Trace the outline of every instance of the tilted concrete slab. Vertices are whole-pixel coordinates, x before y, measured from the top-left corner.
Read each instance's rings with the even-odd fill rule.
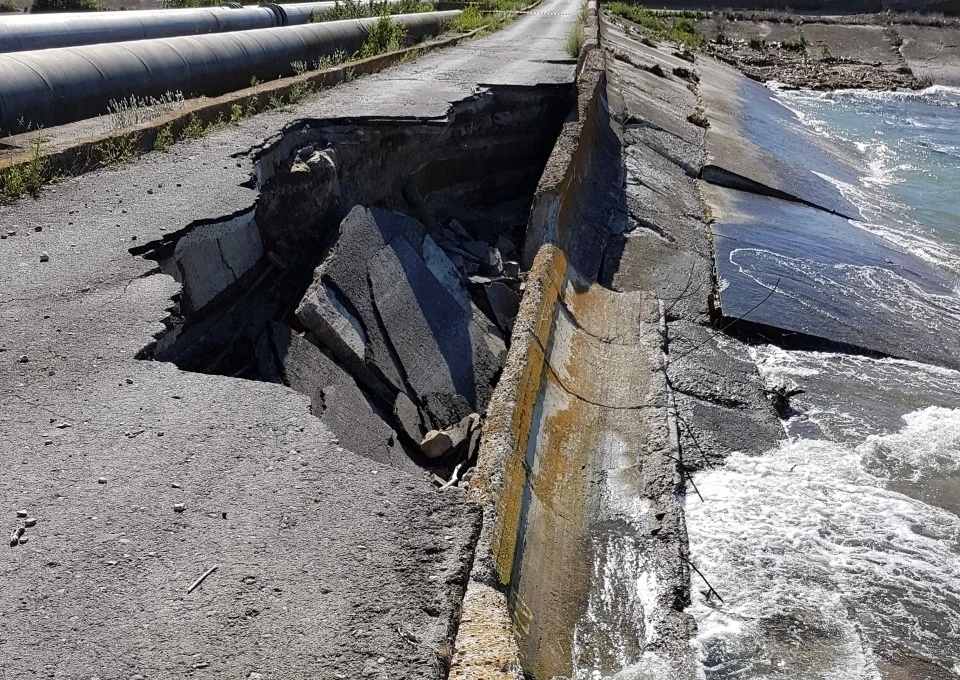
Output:
[[[362,392],[352,377],[317,347],[283,324],[271,321],[263,338],[266,352],[259,353],[258,360],[274,363],[284,384],[309,397],[311,401],[311,413],[322,421],[337,438],[342,446],[359,454],[415,474],[425,474],[404,449],[398,435],[385,421],[384,409],[378,406]]]
[[[332,251],[316,269],[315,280],[298,307],[297,316],[304,325],[316,334],[323,343],[334,351],[340,361],[370,389],[379,394],[391,395],[404,389],[400,366],[395,362],[389,340],[380,326],[371,295],[369,272],[372,261],[381,250],[395,238],[404,238],[419,248],[425,233],[422,225],[412,218],[393,212],[378,209],[370,210],[357,205],[341,223],[340,234]]]
[[[396,237],[372,259],[368,273],[373,304],[391,345],[401,364],[408,382],[416,396],[439,425],[447,426],[476,411],[484,411],[503,363],[505,348],[494,325],[475,309],[465,310],[432,273],[412,244],[404,238]]]
[[[709,125],[706,134],[706,159],[700,176],[708,182],[802,202],[855,219],[860,219],[860,213],[824,175],[849,184],[856,184],[857,174],[839,159],[818,148],[812,138],[801,135],[791,113],[773,99],[769,90],[717,61],[703,57],[698,60],[699,87]]]
[[[432,427],[445,427],[476,411],[484,411],[506,351],[498,330],[467,298],[467,307],[452,279],[458,278],[445,256],[426,235],[421,223],[395,212],[357,207],[342,221],[340,236],[330,254],[316,269],[315,280],[298,308],[298,317],[348,368],[378,394],[388,394],[390,402],[398,392],[405,392],[433,416]]]
[[[789,346],[791,335],[798,333],[888,355],[956,368],[960,367],[960,303],[955,284],[933,266],[840,217],[807,206],[705,184],[701,187],[715,218],[713,229],[722,313],[728,321],[744,317],[742,321],[784,333],[779,340]]]

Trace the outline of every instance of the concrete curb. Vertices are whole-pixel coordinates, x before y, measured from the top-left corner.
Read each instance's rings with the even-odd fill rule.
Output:
[[[517,554],[517,534],[525,475],[523,464],[546,358],[544,351],[552,330],[554,311],[567,270],[567,257],[550,236],[563,230],[568,212],[565,208],[588,165],[596,135],[589,132],[589,121],[596,118],[603,71],[596,0],[590,0],[586,9],[585,41],[578,60],[577,74],[578,96],[576,118],[564,124],[538,185],[529,217],[524,262],[530,269],[503,372],[489,405],[476,469],[469,488],[469,498],[483,508],[484,522],[466,595],[449,678],[455,680],[520,680],[524,677],[517,637],[529,633],[530,615],[521,602],[509,603],[502,586],[509,583]]]
[[[330,88],[349,81],[358,76],[374,74],[424,52],[453,46],[478,34],[482,28],[470,32],[355,61],[351,61],[331,68],[276,80],[212,98],[200,98],[188,102],[186,106],[130,128],[69,141],[41,150],[40,156],[44,166],[44,182],[60,177],[80,175],[115,163],[118,150],[136,157],[154,150],[158,136],[169,132],[178,142],[185,128],[199,123],[203,128],[230,120],[235,107],[240,107],[245,117],[269,110],[271,99],[289,99],[291,93],[306,86],[316,90]],[[27,167],[34,161],[33,151],[25,152],[0,158],[0,177]]]

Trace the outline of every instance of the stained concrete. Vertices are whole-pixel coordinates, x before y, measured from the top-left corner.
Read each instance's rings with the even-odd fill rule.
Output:
[[[255,672],[266,678],[334,677],[443,678],[479,524],[478,514],[457,491],[439,496],[410,475],[350,451],[310,411],[309,399],[283,386],[184,372],[167,363],[139,360],[176,321],[167,315],[181,287],[136,253],[169,249],[184,232],[251,210],[258,196],[250,151],[298,119],[354,115],[416,115],[443,118],[451,102],[470,97],[480,83],[498,82],[521,85],[572,83],[574,73],[563,46],[577,13],[570,2],[547,0],[543,14],[522,17],[502,32],[312,97],[294,112],[270,112],[118,167],[66,180],[0,210],[0,226],[18,231],[0,245],[0,395],[3,405],[0,444],[13,468],[0,480],[0,498],[12,524],[15,509],[26,508],[39,520],[26,544],[10,550],[0,572],[8,594],[0,621],[0,663],[7,674],[26,678],[53,670],[66,677],[246,677]],[[190,583],[215,564],[219,567],[193,594],[185,592]]]

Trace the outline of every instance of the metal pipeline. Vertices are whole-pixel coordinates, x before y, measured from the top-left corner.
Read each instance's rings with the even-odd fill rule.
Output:
[[[4,53],[127,41],[250,30],[310,23],[312,15],[321,15],[335,7],[335,1],[326,1],[283,5],[265,4],[258,6],[226,6],[206,8],[93,12],[0,16],[0,53]],[[391,4],[398,4],[403,0],[384,0]]]
[[[112,99],[159,97],[168,92],[181,92],[185,97],[214,96],[248,87],[253,77],[265,81],[292,75],[296,61],[311,64],[340,50],[352,55],[362,47],[376,18],[327,22],[218,34],[137,41],[15,53],[0,55],[0,136],[37,128],[54,126],[105,114]],[[404,24],[408,36],[417,39],[440,33],[446,23],[460,15],[457,11],[396,15],[391,18]]]

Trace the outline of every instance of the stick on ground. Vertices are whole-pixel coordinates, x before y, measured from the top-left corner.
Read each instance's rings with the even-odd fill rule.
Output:
[[[191,593],[194,590],[210,575],[218,569],[218,565],[214,565],[193,582],[187,591],[187,594]]]

